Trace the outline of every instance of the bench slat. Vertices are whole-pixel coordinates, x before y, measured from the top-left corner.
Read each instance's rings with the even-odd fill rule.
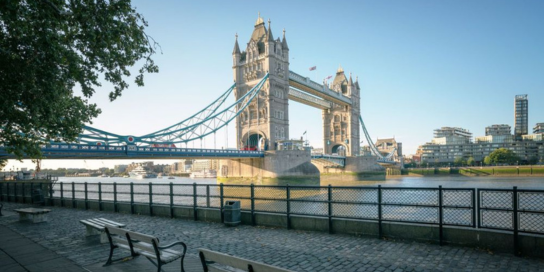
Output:
[[[127,225],[120,223],[116,222],[103,218],[98,218],[95,220],[97,220],[103,223],[104,224],[112,225],[118,227],[124,227]]]
[[[270,265],[230,255],[219,252],[209,250],[205,249],[199,249],[199,251],[203,253],[206,261],[211,261],[228,266],[246,271],[248,268],[248,264],[251,264],[255,272],[293,272],[293,271]],[[227,270],[220,270],[220,269],[216,271],[229,271]]]
[[[99,230],[104,230],[104,227],[96,224],[92,222],[85,220],[80,220],[80,224],[81,223],[87,226],[90,226]]]
[[[133,251],[136,254],[145,256],[151,259],[157,259],[157,257],[153,243],[158,246],[159,244],[159,239],[153,236],[148,235],[124,229],[106,224],[105,227],[109,236],[111,244],[110,245],[112,249],[116,246]],[[168,248],[159,250],[160,258],[159,269],[161,264],[166,264],[176,260],[182,257],[182,266],[183,264],[183,259],[186,248],[184,244],[184,252],[179,252]],[[110,258],[106,264],[111,264],[112,253],[110,253]],[[131,239],[131,243],[128,242],[127,238]]]

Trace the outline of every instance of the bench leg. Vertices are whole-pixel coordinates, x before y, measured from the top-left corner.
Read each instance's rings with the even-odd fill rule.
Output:
[[[109,257],[107,261],[103,266],[107,266],[112,264],[112,258],[114,249],[118,247],[114,246],[111,246],[110,244],[110,250]]]
[[[47,220],[47,214],[32,214],[31,217],[32,222],[35,223],[46,222]]]
[[[103,233],[100,233],[100,243],[108,243],[109,241],[106,233],[105,232],[101,232]]]
[[[102,233],[106,233],[104,232],[102,232],[98,230],[93,227],[86,225],[85,224],[86,228],[86,236],[89,236],[98,235]]]
[[[135,253],[136,254],[134,254],[113,260],[112,258],[113,256],[113,252],[115,248],[119,248],[117,246],[111,247],[110,245],[110,252],[109,257],[107,261],[103,266],[104,267],[108,266],[114,263],[115,262],[123,260],[130,258],[133,259],[139,256],[141,256]]]

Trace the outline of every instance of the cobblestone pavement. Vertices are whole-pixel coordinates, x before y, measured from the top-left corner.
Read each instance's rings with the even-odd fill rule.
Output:
[[[452,246],[443,246],[414,242],[382,240],[376,238],[314,232],[248,226],[226,227],[222,224],[187,220],[124,214],[56,207],[51,207],[48,222],[36,224],[20,223],[16,216],[0,217],[0,223],[92,271],[133,271],[129,267],[137,267],[151,264],[144,258],[127,262],[128,267],[111,265],[109,270],[99,270],[107,258],[109,248],[108,244],[99,244],[96,237],[85,237],[85,228],[78,220],[101,217],[126,224],[129,229],[159,237],[164,244],[182,239],[188,246],[188,259],[192,264],[196,259],[198,248],[206,248],[298,271],[500,271],[544,271],[544,260],[518,257],[508,254],[496,254],[478,249]],[[21,207],[29,207],[29,205],[16,203],[4,203],[4,209],[9,211]],[[167,264],[168,271],[172,271]]]

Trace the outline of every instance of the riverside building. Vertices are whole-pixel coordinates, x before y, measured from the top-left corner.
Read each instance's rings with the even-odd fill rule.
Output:
[[[534,134],[528,135],[528,95],[515,95],[514,134],[511,134],[511,126],[504,124],[497,124],[489,126],[485,128],[485,136],[476,137],[474,142],[472,142],[472,134],[468,130],[456,127],[443,127],[434,131],[434,139],[430,142],[423,145],[418,149],[418,153],[421,157],[421,163],[448,164],[452,164],[458,157],[467,160],[472,157],[477,164],[483,162],[484,158],[497,149],[504,148],[511,150],[520,158],[521,162],[529,163],[544,162],[544,123],[537,123],[533,130]]]
[[[511,127],[508,125],[504,124],[500,124],[498,125],[494,125],[486,127],[485,131],[485,135],[488,136],[508,135],[511,135]]]
[[[521,140],[516,140],[515,134],[502,135],[489,135],[478,137],[472,142],[465,138],[450,136],[435,138],[429,143],[424,144],[420,147],[421,159],[421,163],[442,164],[452,164],[458,157],[467,160],[472,157],[477,164],[483,162],[484,158],[497,149],[504,148],[511,150],[520,158],[521,162],[532,163],[539,162],[543,162],[544,158],[544,134],[540,134],[522,135]]]
[[[533,129],[533,134],[544,134],[544,123],[537,123]]]
[[[521,139],[523,135],[528,135],[528,97],[525,93],[524,95],[516,95],[515,98],[515,133],[514,133],[517,140]]]

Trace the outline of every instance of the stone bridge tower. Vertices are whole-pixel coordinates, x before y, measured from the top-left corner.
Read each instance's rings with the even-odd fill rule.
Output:
[[[283,33],[283,39],[274,39],[269,20],[267,29],[263,20],[259,15],[252,34],[245,51],[240,51],[237,34],[232,56],[233,60],[233,74],[236,85],[234,92],[237,100],[250,90],[269,72],[269,79],[262,88],[259,94],[240,116],[236,117],[236,127],[237,147],[241,149],[246,148],[263,150],[274,149],[276,140],[289,139],[289,123],[288,102],[289,80],[289,50],[285,36],[285,29]]]
[[[336,153],[345,156],[357,156],[360,152],[360,124],[359,120],[360,112],[360,89],[358,79],[354,82],[350,73],[349,81],[344,73],[343,67],[339,67],[333,82],[329,88],[350,98],[351,98],[351,106],[347,105],[344,106],[333,103],[331,109],[327,110],[323,110],[322,117],[323,121],[324,149],[324,154],[331,154]]]

